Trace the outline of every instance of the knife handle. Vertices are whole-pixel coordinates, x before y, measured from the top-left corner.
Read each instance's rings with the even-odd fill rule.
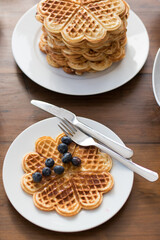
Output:
[[[155,172],[141,166],[133,162],[132,161],[125,158],[124,158],[118,154],[109,149],[110,148],[105,147],[98,143],[95,143],[95,146],[100,149],[104,152],[108,153],[109,155],[120,162],[128,168],[139,175],[151,182],[153,182],[157,180],[159,178],[158,173]]]
[[[92,137],[97,140],[101,143],[108,147],[119,154],[125,158],[131,158],[133,155],[133,151],[129,148],[123,145],[118,143],[104,135],[89,127],[88,125],[84,124],[77,119],[76,123],[74,124],[78,127],[83,131]]]

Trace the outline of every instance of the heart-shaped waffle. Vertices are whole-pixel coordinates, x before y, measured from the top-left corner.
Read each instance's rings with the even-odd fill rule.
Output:
[[[26,174],[22,177],[21,184],[23,190],[30,194],[33,194],[33,199],[35,206],[42,210],[47,211],[56,210],[60,214],[64,216],[72,216],[78,213],[82,208],[91,209],[98,207],[101,203],[103,198],[103,193],[110,191],[113,186],[113,178],[109,172],[112,166],[112,160],[106,153],[102,153],[99,149],[93,146],[87,147],[82,147],[77,145],[73,142],[68,146],[68,150],[72,155],[74,157],[79,157],[81,160],[81,165],[78,167],[72,165],[71,163],[63,164],[61,159],[62,157],[57,148],[64,134],[60,134],[55,140],[53,138],[45,136],[38,139],[35,145],[35,152],[31,152],[25,155],[22,162],[22,167]],[[46,177],[43,176],[41,183],[36,183],[33,181],[32,174],[37,171],[41,173],[43,168],[45,167],[45,162],[46,158],[53,158],[55,162],[55,165],[63,165],[65,169],[64,173],[60,175],[55,174],[53,169],[50,176]]]
[[[122,0],[61,0],[41,0],[37,7],[37,14],[36,16],[37,20],[42,22],[47,30],[52,33],[61,33],[63,37],[67,42],[74,43],[86,40],[94,43],[102,40],[106,35],[108,31],[110,32],[118,29],[122,24],[122,18],[128,14],[128,5]]]
[[[61,142],[61,138],[66,135],[63,134],[59,134],[55,140],[53,138],[46,136],[40,138],[36,141],[35,146],[35,151],[37,152],[31,152],[27,154],[23,157],[22,164],[22,166],[23,170],[27,173],[22,177],[21,184],[22,188],[27,192],[31,194],[33,194],[34,193],[48,184],[52,179],[57,177],[57,176],[52,170],[52,172],[51,176],[43,178],[41,182],[42,183],[36,183],[33,181],[32,174],[37,171],[41,173],[42,173],[42,170],[45,166],[45,160],[48,158],[53,158],[55,162],[55,165],[60,165],[62,166],[63,164],[61,160],[62,155],[58,151],[57,147]],[[74,150],[76,146],[76,144],[72,142],[69,147],[68,151],[72,153],[73,153]],[[65,166],[66,171],[68,166]]]

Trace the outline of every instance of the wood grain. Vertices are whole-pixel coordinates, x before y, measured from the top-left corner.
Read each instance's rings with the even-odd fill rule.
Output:
[[[68,109],[76,113],[77,115],[93,119],[107,126],[117,133],[126,144],[134,150],[134,161],[158,172],[160,168],[160,110],[155,101],[152,89],[152,70],[154,58],[160,45],[160,34],[159,27],[160,19],[159,8],[160,2],[155,0],[128,1],[132,9],[143,21],[149,34],[150,42],[150,49],[148,58],[145,65],[137,76],[123,86],[113,91],[99,95],[82,97],[76,96],[68,96],[52,92],[39,86],[26,77],[17,66],[12,55],[11,46],[11,39],[13,30],[19,18],[31,7],[38,2],[33,0],[21,1],[22,0],[4,1],[0,0],[1,7],[0,24],[0,51],[1,55],[0,62],[0,168],[2,169],[4,157],[11,143],[19,133],[32,124],[40,120],[51,116],[29,104],[31,99],[40,99]],[[20,240],[32,239],[36,240],[47,239],[61,240],[62,239],[70,240],[81,239],[94,240],[98,239],[105,240],[160,240],[160,229],[159,225],[160,213],[160,181],[153,183],[148,182],[135,174],[133,189],[129,198],[121,210],[112,219],[98,227],[84,232],[71,234],[66,234],[48,231],[40,228],[29,222],[25,219],[13,208],[6,195],[2,184],[0,184],[0,211],[1,215],[0,234],[0,240],[9,240],[13,239]],[[0,176],[2,181],[2,170]]]

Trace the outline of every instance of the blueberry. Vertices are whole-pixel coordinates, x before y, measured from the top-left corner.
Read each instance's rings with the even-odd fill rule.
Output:
[[[63,143],[64,143],[68,145],[72,142],[72,139],[70,137],[66,136],[64,136],[64,138],[63,136],[61,140],[62,142]]]
[[[37,183],[41,182],[42,178],[42,174],[40,172],[36,172],[32,174],[33,181],[36,183]]]
[[[54,160],[51,158],[47,158],[49,159],[46,159],[45,163],[46,167],[50,167],[49,168],[53,167],[54,163]]]
[[[58,151],[63,154],[67,152],[68,150],[68,146],[64,143],[62,143],[58,145]]]
[[[70,152],[68,152],[64,154],[62,160],[63,163],[68,163],[72,160],[72,156]]]
[[[73,157],[72,160],[71,160],[73,165],[76,166],[80,166],[81,162],[81,159],[77,157]]]
[[[50,176],[51,174],[51,169],[49,167],[45,167],[44,169],[43,167],[42,174],[44,176]]]
[[[53,169],[56,174],[62,174],[64,171],[64,167],[62,166],[55,166]]]

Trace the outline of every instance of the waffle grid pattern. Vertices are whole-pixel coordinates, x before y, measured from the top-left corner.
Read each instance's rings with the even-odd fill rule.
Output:
[[[79,146],[75,149],[73,156],[77,156],[77,157],[81,158],[82,164],[82,170],[85,171],[101,171],[105,170],[110,171],[110,170],[112,166],[112,161],[109,155],[104,154],[100,152],[101,151],[93,146],[91,146],[86,148]]]
[[[38,4],[36,17],[42,24],[43,35],[42,35],[39,46],[41,51],[47,53],[47,60],[50,65],[56,67],[62,67],[65,72],[81,75],[85,72],[95,72],[104,70],[110,67],[113,62],[122,60],[125,56],[125,47],[127,40],[126,34],[127,20],[129,13],[129,6],[122,0],[66,0],[43,0]],[[97,53],[103,53],[103,55],[96,57]],[[93,54],[86,55],[90,50]],[[66,55],[66,51],[71,52]],[[48,41],[45,41],[46,37]]]
[[[60,158],[60,154],[57,149],[57,144],[53,139],[46,137],[42,137],[44,138],[39,139],[36,144],[36,150],[38,153],[46,158],[54,158],[58,159]]]
[[[55,140],[50,137],[41,137],[36,141],[35,148],[37,152],[33,153],[33,152],[26,154],[23,159],[22,163],[24,171],[26,172],[21,179],[21,185],[23,190],[28,193],[33,195],[33,199],[35,206],[42,210],[47,211],[56,210],[60,214],[64,216],[72,216],[77,214],[82,208],[89,209],[93,209],[97,207],[101,204],[103,197],[103,193],[104,193],[112,189],[113,185],[113,178],[109,172],[112,166],[112,159],[106,154],[101,152],[95,147],[81,147],[72,142],[69,146],[69,150],[72,154],[74,156],[80,157],[82,161],[80,167],[76,167],[71,164],[63,164],[59,155],[54,155],[55,165],[60,164],[64,166],[65,170],[62,175],[56,175],[53,170],[52,173],[49,177],[42,177],[42,181],[39,183],[33,183],[32,174],[36,171],[42,172],[42,170],[45,165],[45,159],[51,156],[51,153],[55,152],[64,134],[60,134]],[[36,165],[39,168],[36,170]]]
[[[23,160],[22,166],[23,166],[24,171],[34,171],[40,168],[41,169],[43,167],[44,163],[44,158],[42,157],[38,154],[34,152],[32,153],[27,154]]]

